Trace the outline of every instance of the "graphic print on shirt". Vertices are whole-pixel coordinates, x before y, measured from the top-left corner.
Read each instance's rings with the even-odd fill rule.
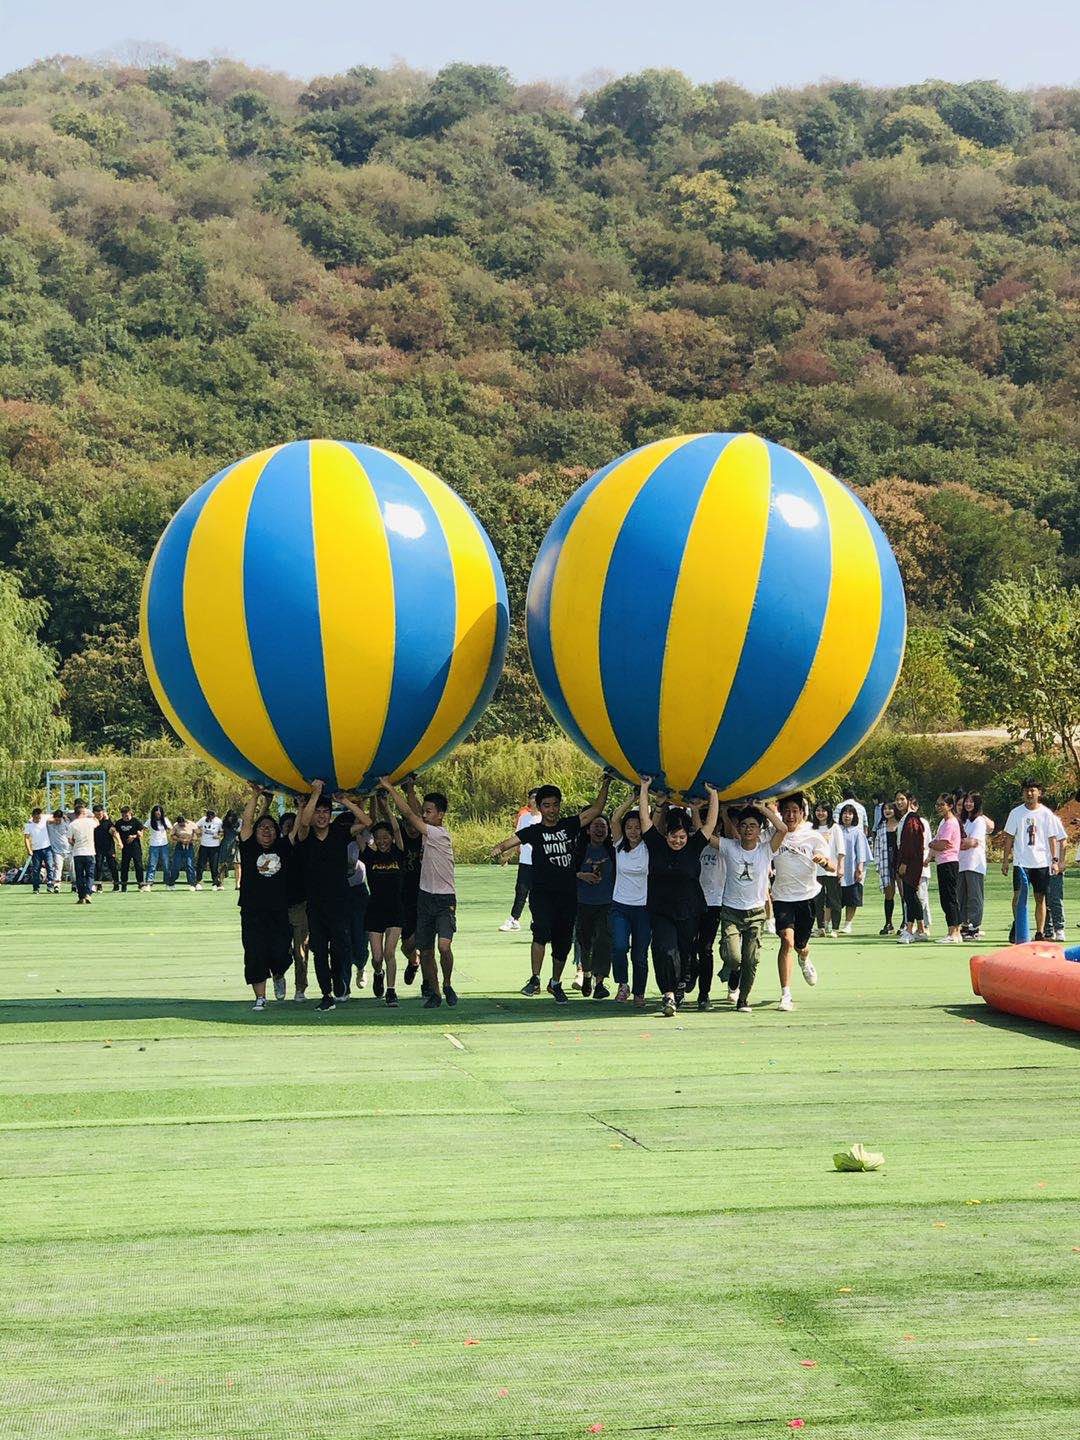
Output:
[[[256,863],[256,869],[259,875],[265,878],[271,878],[279,873],[282,867],[281,857],[273,851],[268,851],[258,856]]]

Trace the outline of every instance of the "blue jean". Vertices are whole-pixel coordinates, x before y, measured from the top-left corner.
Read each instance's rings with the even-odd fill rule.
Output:
[[[193,887],[195,883],[195,869],[192,845],[178,843],[174,846],[172,859],[170,884],[175,885],[178,878],[181,864],[183,865],[189,887]]]
[[[43,847],[32,851],[30,858],[30,876],[34,893],[38,893],[40,888],[41,873],[44,869],[47,887],[51,888],[54,876],[53,857],[52,847]]]
[[[1051,873],[1048,879],[1047,892],[1047,929],[1052,934],[1065,930],[1065,918],[1063,898],[1063,875]]]
[[[632,964],[633,983],[631,988],[634,995],[644,997],[648,976],[648,954],[652,926],[645,906],[628,906],[618,901],[612,905],[611,920],[613,951],[613,975],[617,984],[628,984],[628,954]]]
[[[151,844],[148,849],[145,883],[152,887],[159,864],[166,884],[170,883],[170,869],[169,850],[167,845],[156,846]]]
[[[74,858],[74,865],[77,893],[80,900],[91,897],[94,886],[95,859],[93,855],[83,856],[77,854]]]

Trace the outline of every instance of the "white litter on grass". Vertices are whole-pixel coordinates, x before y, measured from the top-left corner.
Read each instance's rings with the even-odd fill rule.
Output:
[[[456,1036],[447,1032],[444,1032],[446,1039],[456,1048],[463,1051],[467,1048],[462,1043]]]

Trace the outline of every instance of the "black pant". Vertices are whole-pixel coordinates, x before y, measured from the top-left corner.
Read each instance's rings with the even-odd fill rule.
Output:
[[[351,993],[353,965],[358,972],[364,970],[369,957],[369,941],[366,919],[370,894],[366,884],[348,886],[347,909],[349,946],[348,951],[348,963],[343,971],[336,975],[335,993],[339,995]]]
[[[918,884],[912,886],[904,879],[901,883],[905,923],[911,925],[923,922],[927,918],[924,914],[918,891]]]
[[[698,917],[694,914],[673,917],[650,912],[652,935],[651,941],[655,979],[662,995],[685,989],[685,978],[692,974],[694,963],[694,943]]]
[[[115,853],[111,850],[96,851],[94,867],[94,879],[97,884],[102,883],[106,869],[112,880],[114,889],[119,889],[120,881]]]
[[[960,923],[960,910],[958,896],[959,863],[954,861],[937,863],[937,874],[940,903],[945,916],[946,923],[949,928],[956,928]]]
[[[694,958],[699,999],[708,998],[710,993],[713,970],[713,948],[719,928],[721,911],[719,906],[709,906],[699,914],[694,940]],[[691,989],[693,984],[684,982],[686,989]]]
[[[141,846],[138,842],[134,842],[124,845],[121,858],[121,889],[126,891],[131,867],[134,863],[136,882],[141,886],[143,882],[143,858]]]
[[[520,920],[531,889],[532,881],[532,863],[518,863],[514,899],[511,909],[511,916],[515,919]]]
[[[284,975],[291,964],[291,933],[287,910],[266,912],[241,908],[241,936],[244,955],[245,982],[253,986],[264,982],[272,975],[275,979]]]
[[[606,979],[610,973],[612,962],[611,904],[591,905],[578,903],[575,933],[581,948],[581,963],[583,970],[599,980]]]
[[[73,859],[77,893],[80,900],[89,898],[93,887],[93,880],[95,857],[76,855]]]
[[[348,914],[344,897],[340,902],[308,897],[307,904],[309,939],[309,953],[313,961],[318,984],[324,997],[334,994],[338,976],[346,974],[352,958],[349,930]]]
[[[219,885],[220,852],[218,846],[199,846],[196,862],[196,883],[201,883],[205,866],[209,868],[211,879],[215,887]]]
[[[819,876],[822,887],[815,899],[815,914],[819,928],[824,928],[827,915],[834,930],[839,930],[841,922],[841,910],[842,902],[839,878],[833,875]]]

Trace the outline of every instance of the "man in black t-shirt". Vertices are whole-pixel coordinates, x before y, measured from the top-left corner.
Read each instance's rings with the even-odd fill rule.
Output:
[[[250,796],[240,821],[239,846],[241,865],[238,903],[241,914],[241,935],[244,954],[245,982],[251,986],[255,995],[254,1011],[263,1011],[266,1006],[266,981],[272,974],[276,999],[285,999],[284,976],[290,963],[290,930],[288,914],[288,870],[295,857],[291,843],[280,836],[277,821],[267,812],[255,817],[261,800],[269,801],[269,795],[253,782]]]
[[[114,833],[120,844],[121,850],[121,890],[126,892],[132,863],[134,865],[137,884],[141,890],[145,888],[143,881],[143,862],[141,834],[144,828],[142,822],[134,815],[130,806],[122,806],[120,817],[113,825]]]
[[[112,878],[114,892],[120,889],[120,878],[115,856],[115,832],[114,823],[103,805],[93,806],[93,813],[97,824],[94,837],[95,847],[95,889],[100,889],[106,870]]]
[[[347,853],[350,839],[370,824],[368,817],[350,797],[340,794],[335,797],[352,813],[353,822],[346,815],[334,820],[332,801],[323,795],[323,782],[316,779],[289,839],[301,851],[305,884],[310,953],[322,994],[318,1007],[322,1013],[334,1009],[338,1000],[348,996],[334,994],[334,977],[348,973],[351,961],[347,900]]]
[[[535,797],[542,817],[538,823],[522,828],[493,848],[495,858],[524,843],[532,846],[532,890],[530,898],[532,921],[531,976],[521,993],[533,997],[541,992],[540,976],[546,947],[550,944],[552,957],[552,976],[547,988],[558,1004],[567,1003],[567,997],[560,982],[563,969],[573,943],[577,904],[575,850],[581,830],[602,813],[606,805],[611,777],[605,771],[596,800],[576,816],[562,817],[561,812],[562,794],[558,787],[549,784],[539,787]]]

